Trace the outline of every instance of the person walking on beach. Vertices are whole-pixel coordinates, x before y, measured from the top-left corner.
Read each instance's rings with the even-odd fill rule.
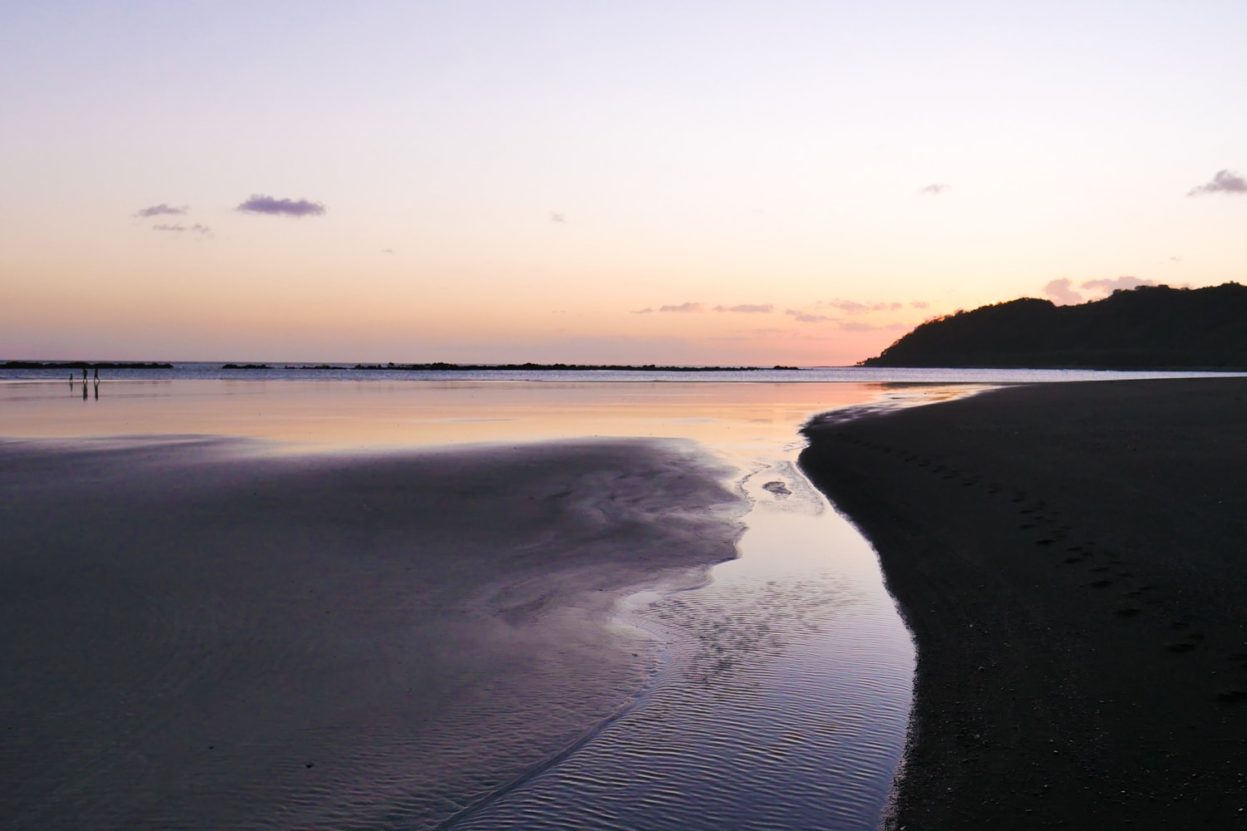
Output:
[[[99,382],[99,374],[98,367],[93,368],[93,381],[97,386]]]
[[[88,378],[88,374],[86,364],[82,368],[82,378],[84,386],[86,385]]]

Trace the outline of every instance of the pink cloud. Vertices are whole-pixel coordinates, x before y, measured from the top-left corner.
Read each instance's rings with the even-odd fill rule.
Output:
[[[1067,278],[1059,278],[1051,281],[1045,285],[1044,292],[1058,304],[1073,304],[1082,302],[1082,295],[1072,288],[1071,281]]]

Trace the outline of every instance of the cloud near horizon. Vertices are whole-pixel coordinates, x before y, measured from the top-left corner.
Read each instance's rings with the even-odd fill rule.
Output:
[[[1044,286],[1044,292],[1058,304],[1065,305],[1081,303],[1083,299],[1081,294],[1073,288],[1070,278],[1059,278],[1051,281]]]
[[[1084,289],[1088,289],[1110,294],[1118,290],[1132,290],[1141,286],[1156,286],[1155,281],[1126,275],[1111,279],[1105,278],[1085,281],[1080,285]]]
[[[900,323],[883,324],[883,325],[872,324],[860,321],[839,321],[836,328],[842,331],[853,332],[896,331],[906,330],[911,327]]]
[[[848,300],[838,299],[824,303],[821,302],[817,305],[825,305],[849,315],[853,315],[884,311],[896,311],[903,308],[903,304],[896,302],[884,302],[864,303]]]
[[[1088,280],[1079,284],[1079,288],[1107,296],[1118,290],[1131,290],[1145,286],[1157,286],[1156,281],[1125,275],[1115,278],[1103,278]],[[1065,305],[1084,302],[1084,296],[1074,288],[1072,281],[1066,277],[1048,282],[1043,291],[1057,303]]]
[[[152,230],[163,232],[169,232],[184,233],[186,232],[206,235],[211,233],[211,227],[197,223],[190,226],[186,226],[179,224],[157,224],[152,226]]]
[[[1222,169],[1214,174],[1213,178],[1208,182],[1193,188],[1188,192],[1187,197],[1198,196],[1204,194],[1220,193],[1231,194],[1247,194],[1247,179],[1227,169]]]
[[[931,183],[919,189],[918,194],[923,195],[937,196],[942,194],[949,189],[950,185],[943,183]]]
[[[185,215],[188,211],[188,206],[171,206],[165,203],[159,203],[159,204],[140,209],[132,215],[137,218],[150,218],[160,216],[176,216]]]
[[[699,302],[690,301],[679,304],[665,304],[657,308],[649,307],[633,310],[631,314],[672,313],[700,313],[709,311],[724,313],[757,314],[774,312],[774,304],[737,304],[729,306],[720,304],[712,306]]]
[[[290,216],[298,218],[323,215],[326,211],[325,204],[304,199],[278,198],[261,194],[254,194],[249,198],[240,204],[234,209],[240,212],[257,214]]]
[[[826,315],[805,312],[795,309],[786,309],[784,313],[794,318],[797,322],[806,323],[811,323],[828,322],[836,319]]]

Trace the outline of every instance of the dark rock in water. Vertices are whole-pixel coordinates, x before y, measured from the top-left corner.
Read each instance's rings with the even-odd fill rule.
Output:
[[[173,369],[173,364],[166,362],[91,361],[45,361],[12,360],[0,362],[0,369],[126,369]]]
[[[231,363],[227,363],[222,366],[222,370],[267,370],[272,368],[269,364],[257,363],[247,363],[243,364]]]
[[[386,364],[374,363],[353,365],[352,370],[391,370],[432,372],[445,371],[487,371],[510,372],[543,371],[613,371],[666,373],[731,372],[748,372],[761,371],[763,367],[749,366],[681,366],[677,365],[575,364],[558,363],[548,364],[530,362],[513,364],[460,364],[443,362],[398,364],[391,362]],[[794,367],[782,367],[786,369],[797,369]]]
[[[782,481],[771,481],[764,484],[763,488],[781,498],[791,495],[791,491]]]

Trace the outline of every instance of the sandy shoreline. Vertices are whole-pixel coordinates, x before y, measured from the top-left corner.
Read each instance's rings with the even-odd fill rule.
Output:
[[[686,443],[622,440],[369,455],[255,456],[246,444],[230,440],[161,440],[0,444],[0,663],[0,699],[6,726],[0,804],[6,828],[321,827],[433,827],[568,745],[635,696],[650,668],[644,639],[611,623],[617,598],[659,580],[697,582],[709,565],[734,556],[741,506],[716,469]]]
[[[1247,447],[1247,380],[1198,380],[1032,385],[854,422],[811,427],[801,466],[871,538],[918,645],[916,701],[907,769],[899,787],[895,825],[912,829],[975,828],[1241,827],[1247,820]]]

